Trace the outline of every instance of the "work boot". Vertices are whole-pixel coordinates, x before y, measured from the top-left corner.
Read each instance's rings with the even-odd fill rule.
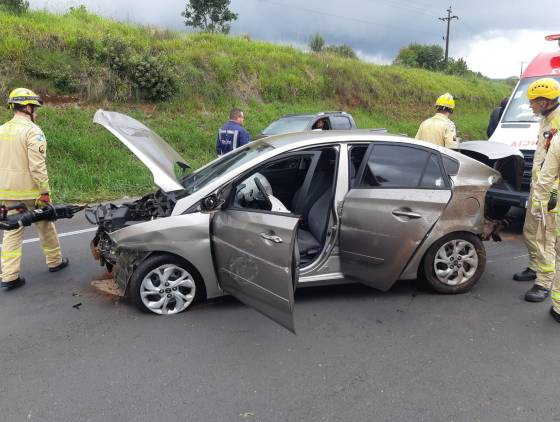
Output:
[[[3,281],[0,283],[0,287],[6,291],[7,291],[18,288],[24,285],[25,283],[25,279],[21,277],[19,277],[15,280],[7,282]]]
[[[514,273],[513,279],[516,281],[531,281],[536,279],[536,271],[532,270],[531,268],[527,267],[526,269],[522,271],[515,274]]]
[[[552,316],[556,321],[560,323],[560,313],[558,313],[555,311],[553,307],[551,307],[550,310],[550,312]]]
[[[534,285],[531,289],[526,292],[525,296],[525,300],[529,302],[541,302],[543,301],[549,296],[550,290],[549,290],[538,285]]]
[[[69,259],[67,258],[62,258],[62,263],[55,267],[49,267],[49,272],[55,272],[59,271],[63,269],[69,265]]]

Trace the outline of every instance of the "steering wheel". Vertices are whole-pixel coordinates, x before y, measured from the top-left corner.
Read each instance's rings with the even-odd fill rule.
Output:
[[[258,177],[256,177],[253,179],[259,191],[260,191],[264,198],[266,204],[269,210],[273,209],[272,208],[272,204],[261,181],[260,181]]]

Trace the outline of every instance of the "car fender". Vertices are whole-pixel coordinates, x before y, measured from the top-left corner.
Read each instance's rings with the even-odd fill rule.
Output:
[[[516,190],[520,190],[524,166],[524,158],[523,154],[519,149],[509,145],[495,142],[481,141],[470,141],[459,144],[458,151],[501,172],[504,181]]]
[[[425,254],[434,243],[443,237],[451,233],[462,232],[468,232],[480,237],[483,233],[487,221],[484,215],[484,209],[485,197],[488,186],[459,186],[454,189],[453,196],[451,200],[439,219],[419,246],[398,279],[416,279]]]
[[[223,295],[223,291],[219,288],[213,262],[211,249],[209,228],[210,220],[210,214],[200,213],[191,213],[183,215],[161,218],[138,224],[111,233],[111,238],[119,249],[136,252],[137,256],[141,257],[140,262],[147,257],[155,253],[168,253],[176,255],[184,259],[194,266],[201,276],[205,285],[207,299]]]

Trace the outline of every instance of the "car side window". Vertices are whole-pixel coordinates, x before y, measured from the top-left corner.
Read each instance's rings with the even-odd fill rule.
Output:
[[[427,161],[420,185],[421,188],[435,189],[439,189],[445,187],[444,179],[442,175],[441,168],[439,162],[438,156],[432,153]]]
[[[446,185],[442,174],[438,155],[423,149],[397,145],[387,145],[379,144],[373,146],[372,151],[364,168],[362,177],[358,186],[363,187],[392,188],[410,188],[445,189]]]
[[[294,197],[303,183],[315,155],[311,153],[292,155],[261,166],[242,177],[239,182],[234,184],[233,194],[230,207],[236,209],[258,210],[279,213],[292,213],[291,206]]]
[[[344,130],[351,129],[351,124],[349,118],[345,116],[333,116],[331,118],[333,122],[334,129],[339,130]]]

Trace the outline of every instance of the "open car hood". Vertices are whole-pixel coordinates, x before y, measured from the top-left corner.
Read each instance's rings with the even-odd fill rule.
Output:
[[[138,157],[148,168],[152,174],[156,185],[165,192],[182,190],[183,186],[179,182],[175,174],[175,166],[178,165],[183,168],[189,167],[185,160],[158,135],[146,126],[134,119],[121,113],[106,111],[99,109],[94,116],[93,122],[103,126],[114,135]]]

